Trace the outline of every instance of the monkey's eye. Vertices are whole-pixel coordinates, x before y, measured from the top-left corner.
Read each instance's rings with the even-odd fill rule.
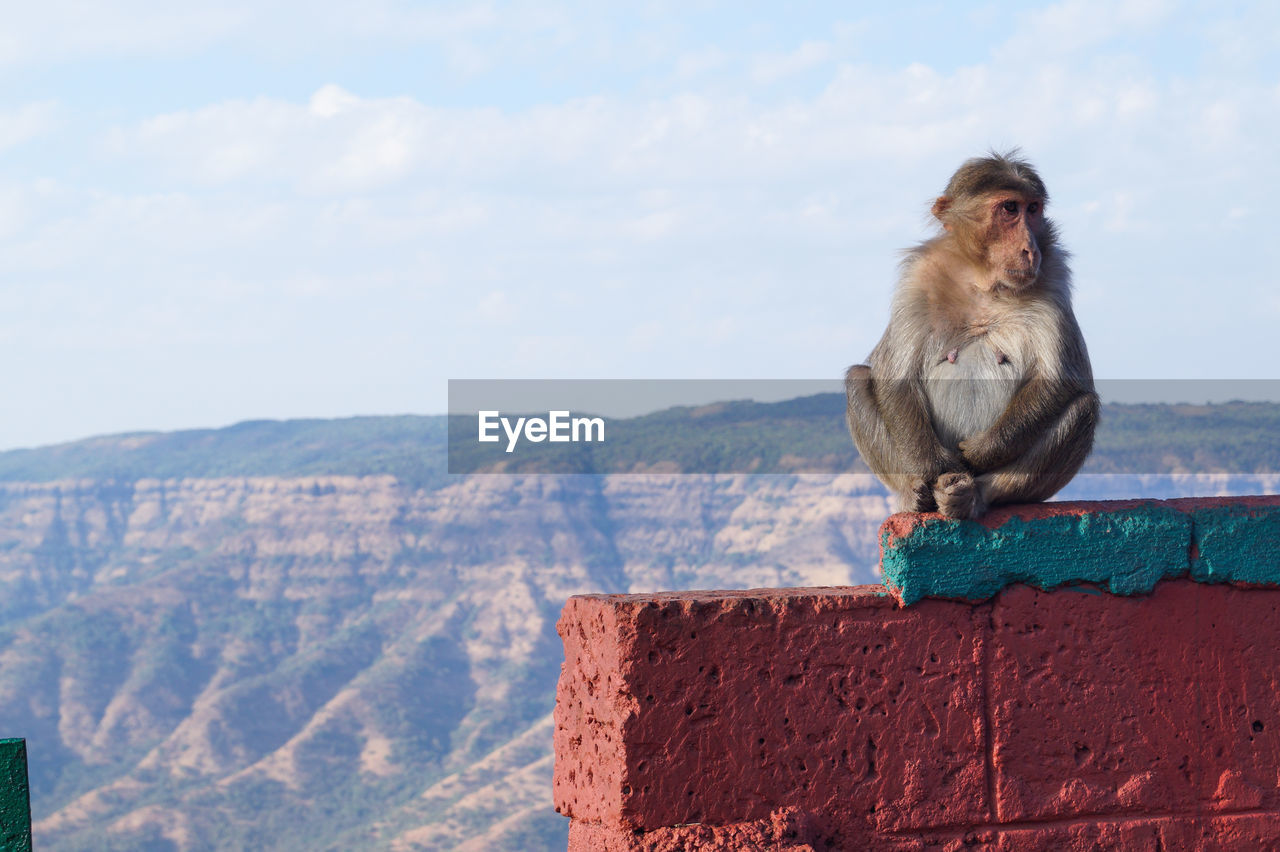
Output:
[[[1010,200],[1003,203],[1002,207],[1005,212],[1012,214],[1017,213],[1018,207],[1018,202]]]
[[[1028,213],[1033,214],[1037,213],[1040,209],[1040,204],[1037,202],[1033,202],[1028,205],[1027,210]]]

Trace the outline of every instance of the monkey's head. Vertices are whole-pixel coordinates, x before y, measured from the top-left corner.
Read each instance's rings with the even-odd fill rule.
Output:
[[[1031,165],[1019,157],[1016,150],[1003,155],[994,153],[987,157],[967,160],[952,177],[943,195],[935,201],[932,211],[954,244],[981,273],[979,285],[991,290],[1006,289],[1016,292],[1033,286],[1038,279],[1045,252],[1053,250],[1055,237],[1052,224],[1043,216],[1048,196],[1044,183]]]

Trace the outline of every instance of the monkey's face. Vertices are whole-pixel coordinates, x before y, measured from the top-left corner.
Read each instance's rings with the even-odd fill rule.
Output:
[[[1040,237],[1044,231],[1043,202],[1039,198],[1014,192],[1001,192],[987,198],[986,264],[990,274],[992,288],[1006,287],[1016,292],[1032,286],[1038,278],[1042,260]]]

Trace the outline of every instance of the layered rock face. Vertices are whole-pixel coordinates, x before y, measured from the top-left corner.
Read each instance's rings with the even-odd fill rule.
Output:
[[[89,481],[0,485],[0,735],[27,738],[36,844],[40,849],[564,849],[567,822],[551,805],[551,713],[562,652],[554,621],[570,594],[675,588],[839,584],[873,580],[877,526],[888,510],[879,488],[866,476],[630,476],[460,477],[438,491],[408,490],[389,477],[345,477]]]

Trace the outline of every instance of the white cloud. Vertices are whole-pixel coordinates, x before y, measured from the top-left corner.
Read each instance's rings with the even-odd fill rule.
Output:
[[[431,157],[433,147],[448,143],[431,135],[432,111],[408,99],[362,100],[331,84],[316,91],[305,106],[264,98],[248,101],[236,101],[150,118],[130,128],[117,128],[109,137],[109,149],[118,156],[152,158],[168,166],[177,180],[216,185],[248,179],[293,184],[302,189],[346,191],[380,185],[404,175],[419,158]]]
[[[1246,11],[1229,9],[1232,13],[1204,22],[1203,28],[1205,36],[1212,49],[1210,58],[1215,66],[1237,70],[1247,70],[1262,62],[1272,62],[1280,48],[1280,9],[1274,3],[1250,4]]]
[[[610,8],[526,0],[432,0],[369,0],[358,5],[330,0],[221,0],[217,3],[174,4],[148,0],[49,0],[45,2],[7,7],[0,39],[0,68],[45,69],[76,63],[165,61],[176,67],[217,66],[233,85],[244,82],[233,66],[248,58],[269,70],[286,63],[301,66],[336,65],[345,60],[376,67],[383,54],[408,50],[418,54],[421,62],[454,81],[510,70],[516,64],[535,70],[541,63],[568,64],[578,61],[615,59],[617,46],[609,43]]]
[[[713,46],[685,52],[678,56],[675,66],[675,74],[678,79],[687,80],[701,76],[708,72],[718,70],[726,66],[729,62],[729,57],[727,53],[719,48]]]
[[[1152,30],[1172,14],[1173,4],[1164,0],[1065,0],[1042,9],[1025,12],[1026,18],[1015,35],[995,54],[998,62],[1025,57],[1038,59],[1072,53],[1100,45],[1119,36],[1128,36]]]
[[[106,55],[149,54],[168,55],[209,45],[244,26],[249,18],[247,5],[236,6],[235,2],[199,5],[156,3],[145,0],[117,0],[113,2],[85,3],[74,0],[47,0],[41,3],[6,4],[4,26],[0,31],[0,65],[27,64],[43,65],[64,60]]]
[[[359,103],[359,98],[336,85],[330,84],[322,87],[313,94],[309,102],[310,110],[312,114],[321,118],[331,118]]]
[[[752,67],[752,76],[757,82],[770,83],[800,73],[811,70],[829,61],[833,55],[832,44],[821,41],[806,41],[793,51],[783,54],[769,54],[756,57]]]
[[[483,320],[491,324],[504,326],[510,324],[516,316],[516,310],[506,293],[500,290],[495,290],[480,299],[477,305],[477,312]]]
[[[47,0],[41,3],[6,6],[5,26],[0,33],[0,64],[46,65],[62,61],[115,56],[177,56],[221,44],[258,50],[268,54],[347,50],[355,44],[376,42],[401,44],[419,42],[455,46],[480,38],[502,42],[485,49],[490,56],[508,55],[519,34],[538,33],[543,44],[554,43],[571,23],[563,11],[533,3],[507,4],[505,9],[489,3],[461,2],[420,4],[405,0],[370,0],[355,7],[348,3],[293,0],[227,0],[214,4],[177,4],[143,0],[105,0],[89,4],[76,0]]]
[[[1201,111],[1200,125],[1203,129],[1203,139],[1209,145],[1222,151],[1233,151],[1241,133],[1241,105],[1232,99],[1220,99],[1205,105]]]
[[[0,110],[0,153],[51,132],[58,124],[58,106],[52,102],[41,102],[27,104],[16,109],[8,110]]]
[[[820,96],[776,105],[758,104],[737,96],[713,97],[690,93],[636,103],[616,98],[583,98],[511,113],[493,109],[432,107],[410,98],[361,98],[331,84],[316,91],[305,106],[273,99],[235,101],[159,116],[114,131],[111,148],[117,156],[165,164],[174,180],[204,185],[256,181],[285,184],[307,193],[363,192],[408,180],[456,186],[503,182],[518,191],[541,191],[550,186],[597,189],[700,184],[723,180],[778,181],[825,171],[840,174],[871,157],[885,160],[900,174],[930,157],[950,158],[992,145],[1022,143],[1035,150],[1097,126],[1119,135],[1107,147],[1123,144],[1125,127],[1134,128],[1166,97],[1149,79],[1116,80],[1108,74],[1070,76],[1051,64],[1032,75],[1000,76],[978,66],[945,75],[919,63],[898,71],[880,72],[865,67],[841,66]],[[1233,99],[1217,95],[1213,125],[1222,128]],[[1196,122],[1190,102],[1164,117]]]
[[[112,151],[123,161],[166,167],[173,186],[257,196],[265,185],[324,201],[334,224],[294,211],[286,215],[318,245],[328,227],[341,227],[355,254],[374,249],[429,264],[459,310],[473,292],[491,294],[476,318],[492,321],[502,314],[495,299],[548,286],[592,289],[597,281],[614,281],[614,290],[543,313],[523,295],[521,320],[568,328],[593,303],[605,307],[645,289],[648,297],[627,309],[632,328],[661,325],[687,346],[710,321],[662,307],[689,296],[693,280],[706,284],[708,309],[744,340],[778,321],[802,326],[826,315],[830,280],[849,280],[843,303],[886,300],[896,250],[925,234],[923,210],[959,160],[987,149],[1021,145],[1046,173],[1072,249],[1119,258],[1113,270],[1081,279],[1081,287],[1114,288],[1122,305],[1147,298],[1123,279],[1138,267],[1187,277],[1204,259],[1168,251],[1139,264],[1128,241],[1178,240],[1196,228],[1196,210],[1264,207],[1263,191],[1279,175],[1262,139],[1279,123],[1271,97],[1264,125],[1241,118],[1259,113],[1256,88],[1169,78],[1129,56],[1098,56],[1082,66],[1048,60],[1019,75],[980,64],[945,72],[919,62],[888,69],[841,64],[818,95],[769,104],[736,94],[683,93],[637,100],[616,95],[571,99],[520,110],[432,106],[411,98],[365,98],[330,83],[301,103],[272,99],[234,101],[160,116],[116,129]],[[751,292],[768,294],[771,280],[795,297],[779,309],[764,295],[748,298],[744,275],[755,276]],[[767,369],[772,359],[757,351],[736,359],[723,359],[746,373]],[[879,328],[851,323],[851,351],[868,348]],[[545,349],[540,363],[557,375],[567,370]],[[796,282],[790,267],[807,267],[811,280]],[[1116,14],[1137,21],[1141,9]],[[1182,310],[1174,299],[1161,309]]]

